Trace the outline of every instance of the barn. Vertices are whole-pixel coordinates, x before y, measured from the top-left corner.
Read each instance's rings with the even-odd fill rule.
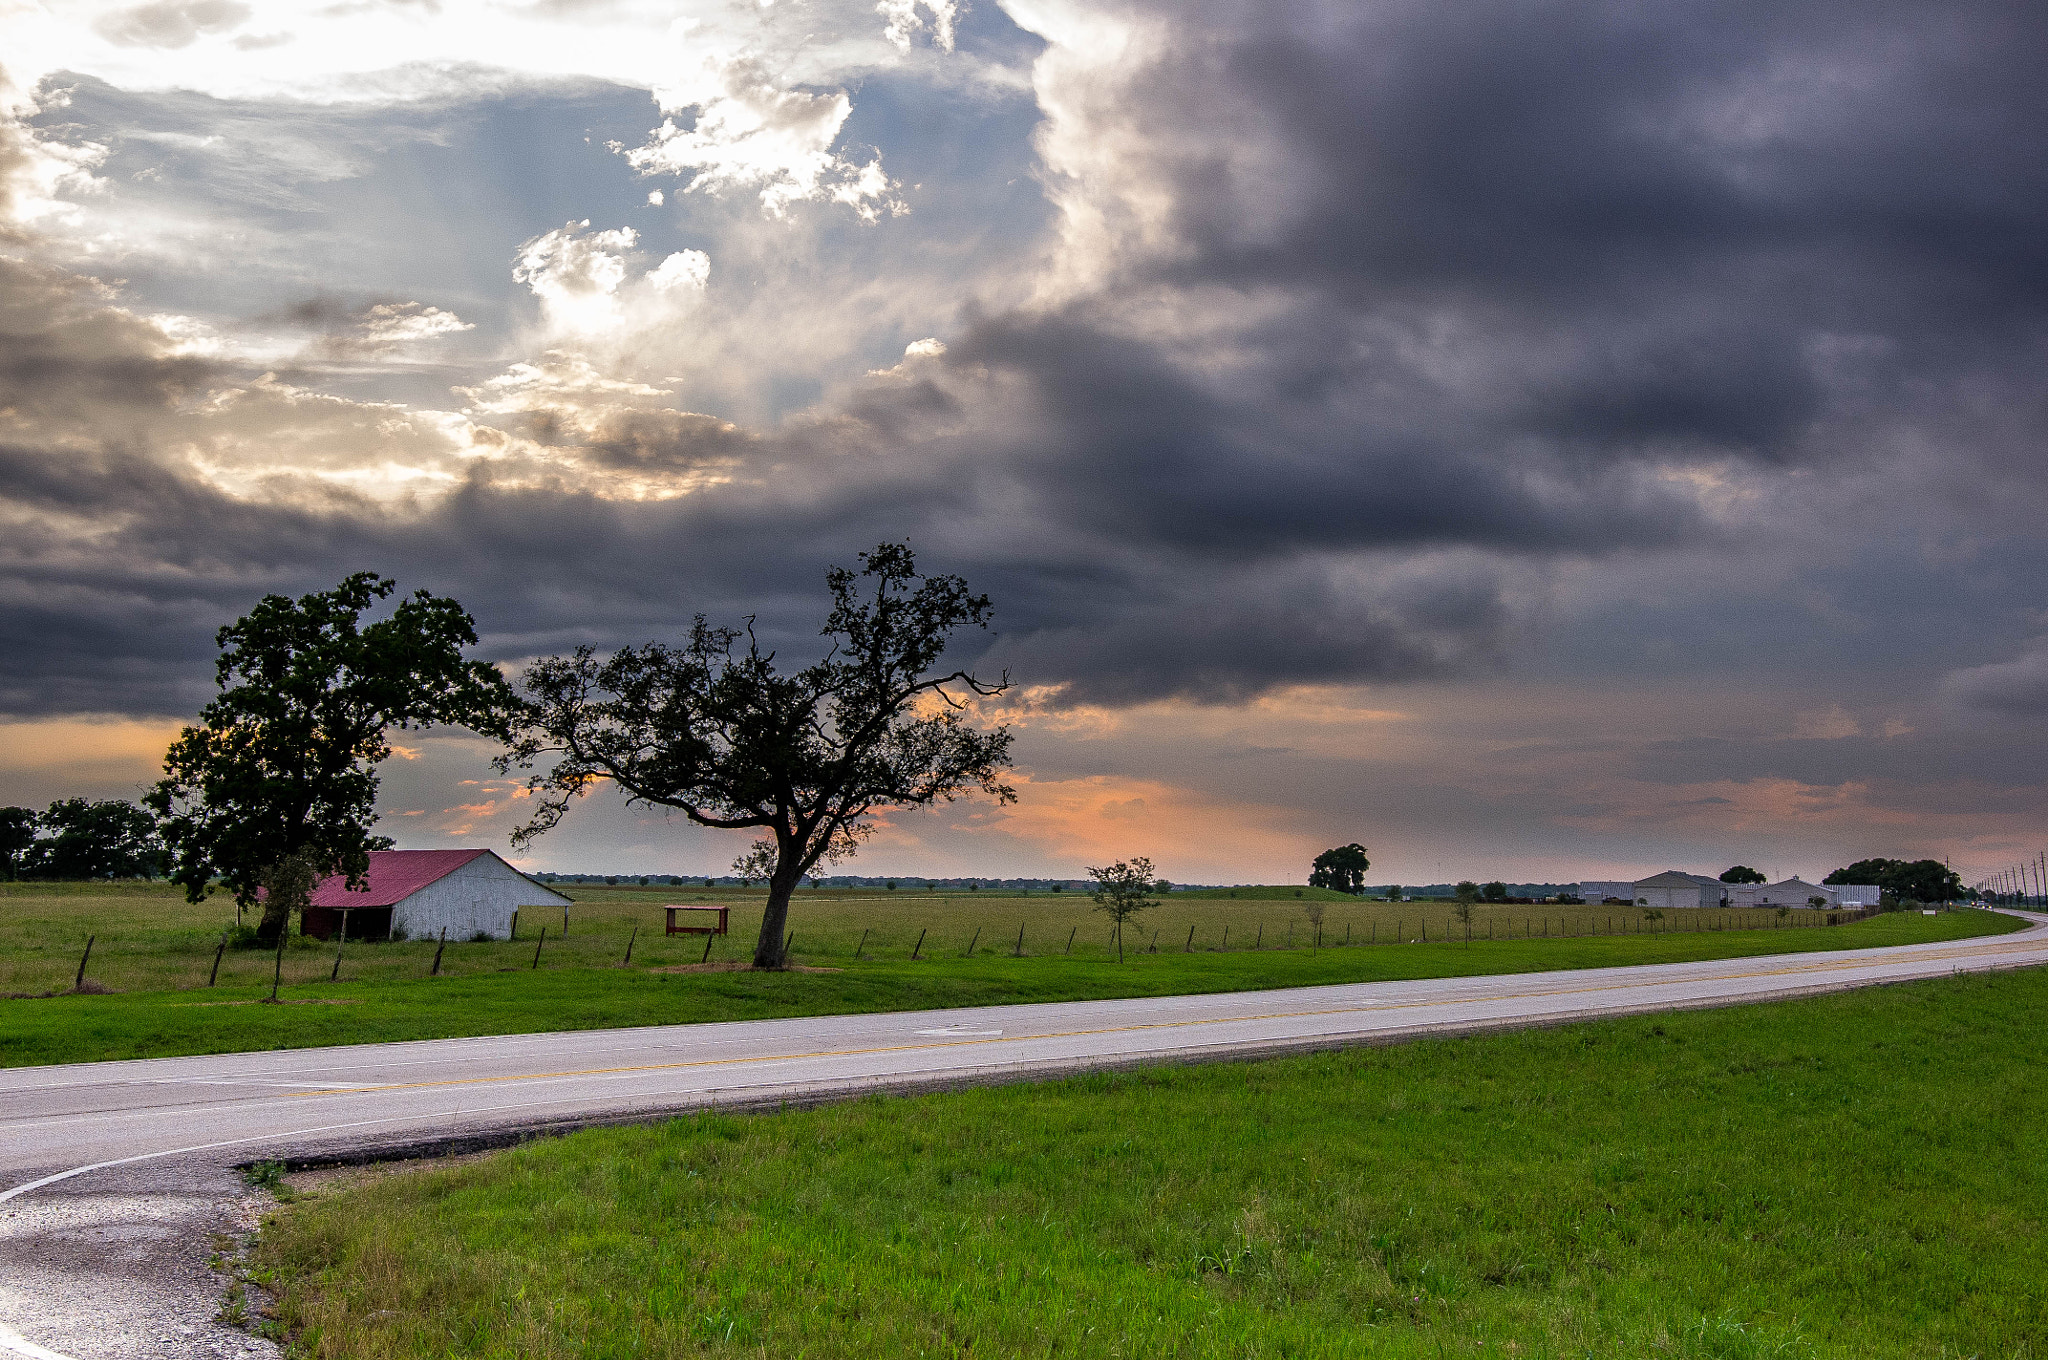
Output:
[[[514,913],[523,908],[567,908],[571,900],[529,879],[488,849],[372,851],[365,887],[350,891],[343,875],[329,876],[316,886],[302,915],[302,933],[326,940],[341,932],[351,939],[440,937],[468,940],[480,934],[499,939],[510,937]]]

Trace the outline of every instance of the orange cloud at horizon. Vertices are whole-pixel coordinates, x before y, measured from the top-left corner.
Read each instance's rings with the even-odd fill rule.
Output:
[[[937,813],[946,831],[988,841],[1008,840],[1034,853],[1072,861],[1071,867],[1052,871],[1062,876],[1080,877],[1086,866],[1139,856],[1150,857],[1161,876],[1182,881],[1242,879],[1244,863],[1301,864],[1301,876],[1318,848],[1297,828],[1298,815],[1289,809],[1220,800],[1161,780],[1108,775],[1049,780],[1020,775],[1014,779],[1020,802],[1006,807],[965,801]],[[865,852],[929,850],[936,838],[920,833],[921,817],[884,819]]]

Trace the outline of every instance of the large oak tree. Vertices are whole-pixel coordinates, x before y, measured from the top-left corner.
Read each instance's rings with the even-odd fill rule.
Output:
[[[461,650],[477,641],[472,617],[455,601],[419,591],[401,601],[389,616],[364,624],[362,614],[395,590],[395,582],[368,572],[350,575],[333,590],[300,597],[266,596],[247,616],[219,630],[218,697],[202,711],[200,725],[183,729],[165,757],[165,777],[144,800],[160,814],[173,862],[170,877],[197,903],[219,879],[245,907],[263,901],[260,936],[272,943],[318,878],[339,872],[359,888],[368,869],[368,851],[390,843],[373,835],[379,763],[389,756],[387,730],[448,723],[500,735],[513,700],[505,679],[487,663],[465,660]]]
[[[968,700],[1005,693],[1008,679],[986,682],[965,669],[937,670],[952,634],[964,627],[986,627],[992,605],[956,575],[921,576],[908,545],[885,544],[861,555],[862,571],[834,567],[826,575],[833,606],[820,634],[833,641],[824,659],[787,673],[746,628],[712,627],[700,614],[683,644],[626,647],[601,660],[591,648],[535,662],[520,680],[527,704],[500,769],[548,767],[528,777],[536,812],[513,840],[522,845],[556,825],[571,801],[604,780],[614,782],[630,802],[675,809],[700,826],[765,833],[734,866],[745,877],[766,879],[769,895],[753,957],[756,968],[783,967],[790,896],[813,866],[852,854],[879,810],[920,808],[978,790],[1004,804],[1016,796],[1000,778],[1009,765],[1010,731],[967,722]]]

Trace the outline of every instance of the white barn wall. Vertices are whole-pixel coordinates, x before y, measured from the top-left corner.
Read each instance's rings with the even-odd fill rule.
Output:
[[[492,853],[486,853],[401,900],[393,907],[393,931],[403,930],[410,938],[438,937],[444,927],[449,940],[468,940],[480,932],[497,939],[509,938],[513,912],[522,908],[550,908],[556,911],[570,905],[570,900],[527,879]]]

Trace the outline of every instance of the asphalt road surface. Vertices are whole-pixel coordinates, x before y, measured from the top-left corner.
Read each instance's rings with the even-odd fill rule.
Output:
[[[458,1039],[0,1070],[0,1354],[97,1360],[135,1355],[255,1355],[238,1333],[173,1335],[177,1313],[218,1285],[170,1258],[248,1213],[231,1168],[258,1158],[357,1158],[499,1139],[523,1130],[636,1118],[712,1106],[755,1107],[856,1094],[974,1084],[1120,1065],[1281,1052],[1784,997],[1857,986],[2048,963],[2048,916],[2029,914],[2030,927],[2014,934],[1934,944],[1609,969],[1341,985],[1254,992]],[[104,1325],[114,1303],[154,1298],[132,1324]],[[82,1272],[95,1278],[84,1302],[67,1299]],[[136,1267],[99,1279],[117,1265],[125,1243]],[[189,1206],[182,1217],[163,1208],[165,1200]]]

